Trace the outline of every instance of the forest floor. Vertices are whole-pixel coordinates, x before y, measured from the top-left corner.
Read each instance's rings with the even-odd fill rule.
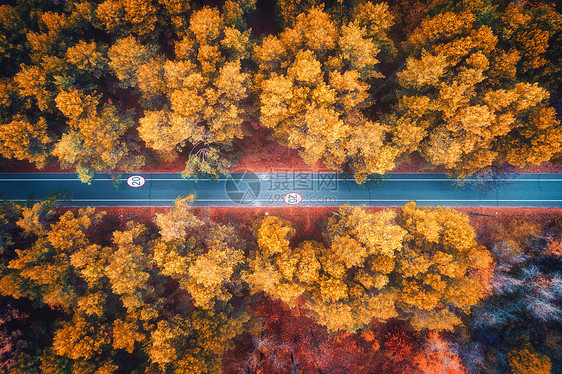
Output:
[[[313,165],[307,165],[299,155],[297,151],[281,145],[269,138],[268,131],[260,128],[253,130],[253,136],[240,140],[235,141],[233,155],[235,159],[231,171],[246,169],[255,172],[274,172],[281,169],[290,169],[305,172],[334,171],[329,169],[320,161]],[[414,153],[401,159],[390,173],[438,173],[446,171],[441,167],[433,167],[418,154]],[[189,155],[190,149],[185,149],[175,160],[167,162],[160,162],[153,156],[147,157],[146,165],[140,170],[144,172],[182,172],[185,167],[185,163]],[[74,169],[61,169],[57,163],[51,163],[41,170],[37,169],[34,165],[24,161],[1,159],[0,164],[0,172],[74,172]],[[539,173],[562,173],[562,164],[553,164],[548,161],[539,165],[530,166],[525,168],[506,167],[504,172]],[[143,148],[141,153],[150,154],[148,150]]]
[[[306,207],[285,207],[263,208],[192,208],[195,214],[201,217],[207,218],[214,222],[225,224],[232,224],[241,230],[241,236],[249,240],[254,236],[251,223],[266,215],[282,217],[292,222],[296,229],[296,236],[293,240],[297,243],[303,240],[322,240],[322,224],[337,210],[332,207]],[[469,215],[470,224],[475,228],[479,244],[488,245],[493,238],[490,234],[499,226],[507,227],[511,224],[519,222],[531,222],[547,232],[551,224],[555,223],[562,228],[562,208],[522,208],[500,207],[456,207],[456,211]],[[107,215],[103,225],[107,227],[100,228],[100,233],[109,233],[115,230],[124,230],[128,221],[140,222],[152,228],[156,228],[153,220],[155,214],[167,212],[167,207],[120,207],[104,208],[96,208],[96,211],[105,211]],[[399,212],[399,207],[384,208],[380,207],[368,207],[367,210],[374,212],[389,209]],[[62,211],[71,210],[77,212],[78,208],[61,208]],[[488,216],[475,215],[474,213],[487,215]]]
[[[245,151],[241,154],[237,164],[233,169],[247,169],[256,172],[266,172],[281,168],[291,168],[310,172],[325,171],[329,171],[322,162],[318,162],[314,165],[307,165],[299,155],[297,151],[281,145],[273,140],[269,139],[266,132],[258,130],[254,136],[244,139],[240,141],[238,147]],[[440,173],[445,172],[445,168],[432,166],[417,153],[413,153],[399,161],[394,169],[388,173]],[[562,173],[562,164],[553,164],[548,161],[539,165],[530,166],[525,168],[509,167],[505,170],[511,172],[532,173]]]

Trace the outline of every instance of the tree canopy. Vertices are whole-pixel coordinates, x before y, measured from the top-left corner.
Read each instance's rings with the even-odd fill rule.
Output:
[[[136,87],[141,91],[143,103],[147,110],[139,121],[139,133],[145,144],[167,158],[174,157],[182,147],[190,146],[191,152],[183,176],[207,173],[213,175],[227,173],[229,164],[219,159],[220,147],[230,147],[234,139],[241,139],[246,133],[241,123],[248,118],[248,99],[251,88],[250,75],[242,65],[248,59],[251,48],[250,30],[245,30],[242,16],[248,9],[240,7],[240,12],[232,14],[227,1],[221,13],[217,8],[205,7],[193,13],[181,39],[175,43],[175,59],[168,59],[154,53],[130,37],[119,41],[110,51],[111,63],[122,85]]]
[[[232,170],[247,141],[266,136],[283,146],[295,149],[307,165],[322,162],[326,167],[353,175],[359,184],[372,176],[386,173],[413,153],[420,153],[430,166],[443,168],[461,178],[492,166],[512,165],[518,167],[561,160],[562,136],[557,112],[561,71],[559,37],[562,27],[562,18],[553,6],[495,0],[435,1],[402,0],[390,3],[353,0],[336,2],[281,0],[257,10],[256,0],[229,0],[217,3],[202,0],[64,1],[27,0],[22,2],[11,1],[0,7],[0,60],[5,68],[0,74],[0,157],[31,162],[39,169],[49,164],[75,169],[82,181],[89,183],[94,172],[128,172],[174,162],[180,153],[186,159],[182,177],[219,176]]]
[[[32,299],[37,304],[59,310],[60,320],[52,329],[52,343],[26,347],[10,372],[25,373],[30,366],[40,368],[41,373],[146,372],[162,373],[175,372],[206,373],[219,371],[222,352],[231,346],[233,338],[240,333],[248,317],[241,308],[233,308],[227,296],[234,280],[234,268],[242,261],[241,242],[232,227],[214,225],[204,238],[198,235],[167,240],[159,236],[154,239],[146,225],[132,221],[110,231],[111,239],[106,243],[91,240],[100,237],[100,228],[106,225],[103,212],[96,212],[91,208],[55,215],[53,199],[27,207],[6,207],[3,230],[8,233],[14,230],[8,223],[16,221],[24,236],[32,239],[28,246],[18,247],[3,233],[8,247],[3,247],[0,280],[0,293],[5,296]],[[179,288],[173,286],[174,282],[180,282]],[[197,246],[201,250],[190,253]],[[181,261],[189,265],[182,268]]]
[[[311,164],[322,161],[330,168],[341,169],[344,164],[348,164],[353,168],[357,181],[363,181],[368,174],[375,173],[381,174],[392,168],[393,150],[385,144],[386,128],[379,123],[369,120],[361,110],[369,105],[369,84],[384,76],[378,70],[378,57],[380,50],[392,51],[393,45],[386,33],[393,21],[386,4],[373,5],[370,1],[354,8],[354,15],[349,22],[336,21],[320,7],[314,7],[298,15],[293,25],[285,29],[277,36],[266,36],[254,49],[254,58],[259,68],[255,81],[259,96],[261,124],[273,130],[275,139],[287,146],[297,149],[306,163]]]
[[[155,216],[153,221],[127,218],[95,209],[60,209],[54,197],[34,203],[0,205],[0,305],[6,300],[25,309],[34,332],[24,329],[5,340],[0,313],[0,335],[9,349],[11,372],[63,373],[84,372],[236,372],[232,365],[250,370],[272,368],[277,365],[314,371],[338,367],[360,370],[424,373],[445,370],[452,373],[480,370],[488,372],[517,371],[546,371],[557,367],[560,357],[556,344],[560,319],[560,228],[554,219],[546,231],[539,225],[517,220],[495,220],[480,228],[479,240],[466,215],[449,208],[419,208],[412,202],[398,209],[374,210],[343,205],[333,215],[326,214],[312,235],[287,219],[267,214],[253,222],[210,219],[209,215],[190,208],[192,196],[178,199],[175,206]]]
[[[343,330],[353,331],[367,324],[374,318],[380,320],[396,317],[409,319],[415,329],[450,330],[461,323],[459,312],[467,313],[484,295],[488,286],[479,276],[489,271],[491,260],[489,253],[476,243],[474,231],[465,216],[447,208],[418,209],[413,202],[403,206],[399,216],[390,210],[373,213],[357,207],[343,206],[337,215],[329,219],[324,233],[326,243],[305,240],[296,246],[290,242],[295,233],[289,221],[269,215],[258,223],[257,239],[259,247],[249,262],[251,270],[244,276],[253,292],[262,291],[295,307],[300,297],[305,297],[305,307],[310,310],[315,319],[332,331]]]
[[[538,84],[544,82],[540,77],[556,69],[556,63],[548,64],[546,60],[549,36],[560,30],[560,15],[552,13],[549,7],[528,10],[513,3],[500,13],[490,3],[466,1],[434,8],[435,15],[426,17],[403,44],[408,55],[405,69],[397,74],[398,96],[397,110],[386,119],[385,123],[393,129],[393,143],[405,153],[417,150],[433,165],[441,165],[456,175],[464,177],[491,165],[511,164],[517,166],[535,165],[548,160],[561,151],[562,135],[555,110],[548,106],[549,92]],[[531,40],[526,38],[530,35],[536,35]],[[553,17],[549,22],[544,17]]]

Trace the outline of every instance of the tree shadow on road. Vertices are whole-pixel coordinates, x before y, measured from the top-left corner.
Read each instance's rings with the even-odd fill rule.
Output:
[[[466,178],[456,178],[452,179],[452,185],[457,188],[463,189],[468,188],[480,191],[482,195],[493,194],[497,193],[507,186],[511,184],[514,175],[517,175],[512,169],[513,168],[492,166],[484,169]]]

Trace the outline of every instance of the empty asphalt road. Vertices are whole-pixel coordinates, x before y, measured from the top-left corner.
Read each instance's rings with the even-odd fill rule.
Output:
[[[14,174],[0,173],[0,200],[23,200],[43,198],[54,192],[64,192],[68,199],[63,204],[70,206],[170,206],[178,196],[195,193],[197,197],[194,206],[239,207],[272,206],[338,206],[344,204],[374,206],[397,206],[413,200],[424,206],[471,206],[562,207],[562,174],[504,174],[494,180],[467,179],[461,184],[441,174],[391,174],[378,183],[366,183],[359,185],[340,174],[326,173],[289,172],[253,174],[255,173],[233,173],[231,178],[193,180],[183,179],[177,173],[154,173],[122,174],[117,188],[108,174],[97,174],[91,185],[82,184],[73,173],[18,173]],[[129,179],[134,174],[143,178]]]

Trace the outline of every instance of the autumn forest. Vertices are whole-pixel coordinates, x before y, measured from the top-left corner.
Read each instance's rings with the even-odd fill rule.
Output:
[[[119,173],[161,168],[181,159],[182,178],[228,175],[253,138],[261,136],[296,153],[309,166],[319,164],[366,184],[414,155],[426,165],[458,178],[562,162],[562,14],[552,1],[464,0],[47,0],[4,0],[0,6],[0,169],[19,162],[36,171],[50,166],[74,172],[83,183],[91,184],[97,172]],[[414,201],[397,208],[340,207],[304,218],[292,210],[260,209],[239,215],[192,207],[195,195],[180,196],[170,209],[153,209],[149,215],[101,208],[67,208],[56,195],[40,201],[0,202],[0,373],[95,374],[129,373],[246,374],[359,374],[562,373],[562,209],[474,216],[464,209],[420,207]]]
[[[1,234],[0,291],[3,307],[0,317],[0,338],[3,344],[1,370],[12,373],[431,373],[549,373],[560,364],[562,218],[558,215],[533,218],[512,217],[474,228],[466,215],[449,208],[419,208],[412,202],[398,209],[377,210],[345,206],[310,227],[273,214],[257,214],[251,219],[217,219],[205,211],[194,212],[192,195],[178,199],[173,207],[145,222],[133,217],[119,217],[94,208],[61,210],[54,198],[28,205],[2,204],[0,214]]]
[[[227,173],[237,154],[236,140],[252,136],[252,123],[269,130],[270,138],[297,151],[308,165],[321,161],[330,169],[346,171],[361,183],[371,174],[383,174],[393,168],[399,159],[417,151],[430,165],[442,167],[454,176],[467,176],[491,166],[526,166],[561,158],[562,135],[553,105],[560,106],[559,85],[561,77],[560,44],[562,17],[552,6],[488,0],[446,1],[398,1],[394,4],[339,0],[322,6],[320,1],[279,0],[275,6],[256,7],[255,0],[228,0],[219,7],[181,0],[81,1],[24,0],[1,6],[0,155],[7,159],[27,160],[40,168],[51,161],[75,170],[84,182],[90,182],[94,172],[138,171],[145,163],[168,163],[184,151],[189,152],[183,176]]]

